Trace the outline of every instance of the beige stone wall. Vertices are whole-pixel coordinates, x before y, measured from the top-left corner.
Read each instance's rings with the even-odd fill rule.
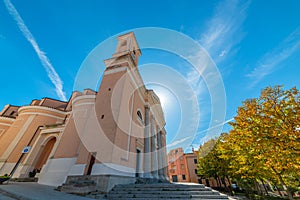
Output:
[[[0,116],[0,141],[2,140],[1,138],[3,138],[7,131],[11,126],[15,120],[16,119],[6,117]],[[0,150],[0,154],[1,156],[1,152]]]
[[[96,114],[100,125],[104,133],[109,140],[113,143],[115,139],[115,134],[117,127],[117,123],[114,118],[113,113],[114,112],[116,116],[114,117],[118,118],[119,117],[121,101],[118,101],[122,98],[123,92],[123,88],[119,87],[116,90],[115,86],[117,82],[125,73],[125,71],[120,71],[122,72],[118,72],[107,75],[104,75],[99,91],[97,94],[96,99],[96,103],[95,108],[97,112]],[[120,80],[119,85],[124,85],[125,79],[121,81]],[[114,100],[112,103],[111,97],[112,99],[112,95],[114,95]]]
[[[36,139],[38,129],[40,126],[54,124],[58,123],[62,123],[65,117],[65,113],[58,111],[54,109],[37,106],[29,106],[23,107],[19,110],[18,116],[15,122],[7,133],[8,137],[11,139],[13,138],[14,146],[7,147],[6,152],[9,148],[13,149],[9,155],[7,162],[12,163],[17,162],[21,154],[22,150],[25,146],[29,146],[33,145]]]
[[[43,98],[39,103],[40,106],[48,107],[53,108],[60,110],[63,110],[61,111],[65,110],[65,108],[68,102],[64,102],[49,98]]]
[[[80,139],[77,133],[76,129],[72,115],[71,115],[65,126],[65,128],[62,136],[59,142],[59,146],[58,146],[56,151],[54,155],[54,158],[70,158],[77,157],[78,155],[78,148],[80,144]]]

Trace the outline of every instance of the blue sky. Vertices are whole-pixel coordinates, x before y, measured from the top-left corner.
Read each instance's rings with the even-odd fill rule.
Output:
[[[123,1],[45,1],[31,0],[25,1],[3,0],[0,7],[0,35],[1,89],[0,108],[6,104],[19,105],[27,105],[34,99],[49,97],[59,99],[68,99],[75,88],[74,84],[79,70],[83,62],[97,45],[109,38],[132,29],[147,27],[156,27],[168,29],[181,33],[191,38],[204,48],[220,73],[226,94],[225,102],[226,108],[226,115],[223,121],[212,121],[212,109],[218,110],[217,105],[213,105],[212,101],[214,97],[209,90],[207,83],[199,73],[195,72],[192,66],[179,56],[168,52],[156,49],[144,49],[140,62],[142,76],[146,79],[149,74],[154,77],[160,66],[150,66],[142,68],[149,63],[158,63],[167,67],[162,69],[169,69],[167,79],[172,79],[171,74],[175,72],[182,76],[197,99],[189,99],[192,105],[188,107],[177,97],[186,93],[185,89],[180,89],[179,93],[174,92],[181,83],[179,79],[173,80],[173,94],[170,88],[163,88],[156,84],[151,85],[164,99],[168,135],[167,140],[170,148],[184,146],[186,150],[192,145],[197,146],[208,138],[220,133],[219,129],[213,133],[208,131],[233,118],[242,101],[248,98],[258,97],[262,88],[270,85],[283,84],[287,89],[296,85],[299,89],[300,59],[300,0],[287,0],[261,1],[257,0],[247,1],[228,0],[222,1],[201,1],[197,0],[183,1]],[[142,40],[143,35],[137,33],[137,40]],[[113,46],[106,54],[111,55],[114,48]],[[190,120],[183,121],[190,114]],[[229,127],[225,126],[223,131],[228,131]],[[99,75],[103,69],[99,67]],[[192,138],[188,142],[184,138]],[[190,126],[191,121],[196,124]],[[99,63],[104,59],[99,58]]]

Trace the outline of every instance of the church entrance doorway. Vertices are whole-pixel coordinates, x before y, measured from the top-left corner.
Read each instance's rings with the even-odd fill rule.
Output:
[[[53,148],[56,141],[56,138],[54,137],[49,140],[48,141],[44,146],[45,147],[42,147],[40,151],[41,151],[41,152],[38,159],[37,160],[36,165],[35,163],[35,168],[34,168],[38,174],[41,170],[43,166],[44,165],[45,165],[48,159]]]
[[[92,170],[93,166],[95,163],[95,155],[93,152],[90,156],[90,159],[87,171],[86,175],[91,175]]]
[[[138,149],[136,149],[136,153],[137,151],[136,156],[136,172],[135,176],[138,177],[142,176],[141,175],[141,161],[140,157],[141,155],[141,151]]]

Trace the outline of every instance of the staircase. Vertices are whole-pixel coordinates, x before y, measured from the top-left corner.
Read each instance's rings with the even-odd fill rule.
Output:
[[[228,197],[203,185],[199,184],[192,184],[184,183],[180,184],[162,183],[157,183],[153,184],[138,184],[116,185],[107,195],[107,199],[114,200],[154,200],[160,199],[164,200],[168,199],[172,200],[181,199],[197,199],[215,200],[228,199]]]
[[[85,195],[95,191],[97,191],[96,183],[92,180],[84,179],[80,180],[74,180],[70,181],[70,180],[66,182],[66,183],[61,186],[58,187],[57,190],[60,191],[68,193],[76,194],[81,195]]]

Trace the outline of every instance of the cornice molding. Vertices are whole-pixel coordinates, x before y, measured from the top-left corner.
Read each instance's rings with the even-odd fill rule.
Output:
[[[18,112],[20,116],[21,112],[23,112],[27,110],[35,109],[45,111],[50,111],[55,113],[65,115],[69,113],[66,111],[61,111],[53,108],[41,106],[24,106],[20,108],[19,108]]]
[[[6,117],[4,116],[0,116],[0,120],[8,121],[13,122],[15,121],[15,118]]]
[[[82,96],[78,96],[73,99],[72,102],[73,105],[78,101],[86,99],[95,99],[96,97],[96,95],[80,95]]]

